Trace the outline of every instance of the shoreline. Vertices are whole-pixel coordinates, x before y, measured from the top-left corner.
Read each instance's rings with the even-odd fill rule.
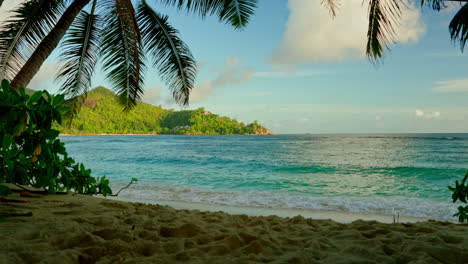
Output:
[[[317,220],[300,216],[292,217],[235,215],[226,213],[195,210],[179,210],[169,206],[124,202],[118,200],[80,195],[49,195],[36,198],[12,197],[29,202],[24,204],[0,203],[0,215],[6,216],[0,223],[0,255],[5,263],[127,263],[441,263],[464,264],[468,258],[468,224],[456,224],[448,222],[430,221],[407,223],[386,224],[375,221],[358,220],[345,224],[329,220]]]
[[[151,202],[143,200],[135,200],[124,198],[117,198],[110,197],[107,199],[128,202],[133,202],[152,205],[162,205],[169,206],[178,210],[197,210],[211,212],[222,212],[227,214],[236,215],[261,216],[275,216],[284,218],[289,217],[294,217],[298,216],[318,220],[330,220],[341,223],[347,224],[357,220],[372,221],[389,224],[394,223],[393,215],[340,211],[313,209],[276,208],[255,207],[228,205],[210,204],[194,202],[175,201],[165,200],[158,200]],[[444,222],[459,223],[455,221],[428,218],[424,217],[418,217],[399,215],[394,215],[398,223],[414,223],[428,221],[442,221]]]

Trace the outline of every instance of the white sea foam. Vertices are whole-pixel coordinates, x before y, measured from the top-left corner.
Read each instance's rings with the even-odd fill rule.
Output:
[[[212,205],[220,205],[254,207],[278,209],[285,209],[326,210],[369,214],[392,215],[396,212],[402,216],[406,216],[428,218],[440,220],[457,220],[452,216],[456,211],[457,205],[449,202],[432,201],[428,199],[400,197],[336,196],[315,196],[304,194],[293,194],[281,192],[263,191],[237,191],[205,189],[165,184],[154,184],[140,182],[123,191],[119,194],[119,198],[127,200],[149,203],[154,203],[158,201],[170,201],[194,203],[200,203]],[[112,189],[116,190],[124,185],[114,185]]]

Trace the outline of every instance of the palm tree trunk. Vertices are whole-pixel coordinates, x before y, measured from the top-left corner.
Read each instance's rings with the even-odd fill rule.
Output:
[[[44,62],[57,46],[76,17],[79,13],[91,0],[74,0],[66,10],[53,28],[49,33],[41,42],[21,69],[16,75],[10,85],[17,91],[21,85],[26,87],[34,76],[37,73]]]

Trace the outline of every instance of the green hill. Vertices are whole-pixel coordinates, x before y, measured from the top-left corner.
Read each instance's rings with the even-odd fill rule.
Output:
[[[122,107],[118,104],[116,96],[112,91],[102,87],[98,87],[89,92],[87,97],[79,113],[70,126],[64,125],[56,128],[64,134],[177,134],[198,135],[231,134],[272,134],[267,129],[256,122],[247,125],[234,119],[213,114],[202,108],[194,110],[177,111],[165,109],[141,102],[132,110],[128,112],[123,112]]]

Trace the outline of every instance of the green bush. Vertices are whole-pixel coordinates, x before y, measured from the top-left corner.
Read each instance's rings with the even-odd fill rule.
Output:
[[[448,186],[449,190],[453,191],[452,198],[454,203],[458,200],[466,204],[468,203],[468,185],[465,185],[468,178],[468,171],[467,171],[461,183],[458,182],[460,181],[456,181],[455,186],[455,187]],[[468,223],[468,205],[464,206],[460,206],[459,205],[458,210],[457,214],[452,215],[458,217],[459,222],[462,222],[467,221]]]
[[[54,96],[45,91],[38,91],[30,96],[26,94],[24,88],[20,88],[19,93],[11,88],[8,81],[3,80],[1,84],[0,95],[0,183],[11,183],[31,186],[44,189],[51,193],[58,191],[71,191],[82,194],[99,194],[107,195],[112,194],[108,180],[104,177],[98,179],[91,177],[91,170],[85,168],[82,163],[77,163],[68,156],[64,144],[58,139],[59,131],[52,129],[52,124],[56,122],[62,124],[62,112],[67,109],[63,105],[65,96],[61,95]]]

